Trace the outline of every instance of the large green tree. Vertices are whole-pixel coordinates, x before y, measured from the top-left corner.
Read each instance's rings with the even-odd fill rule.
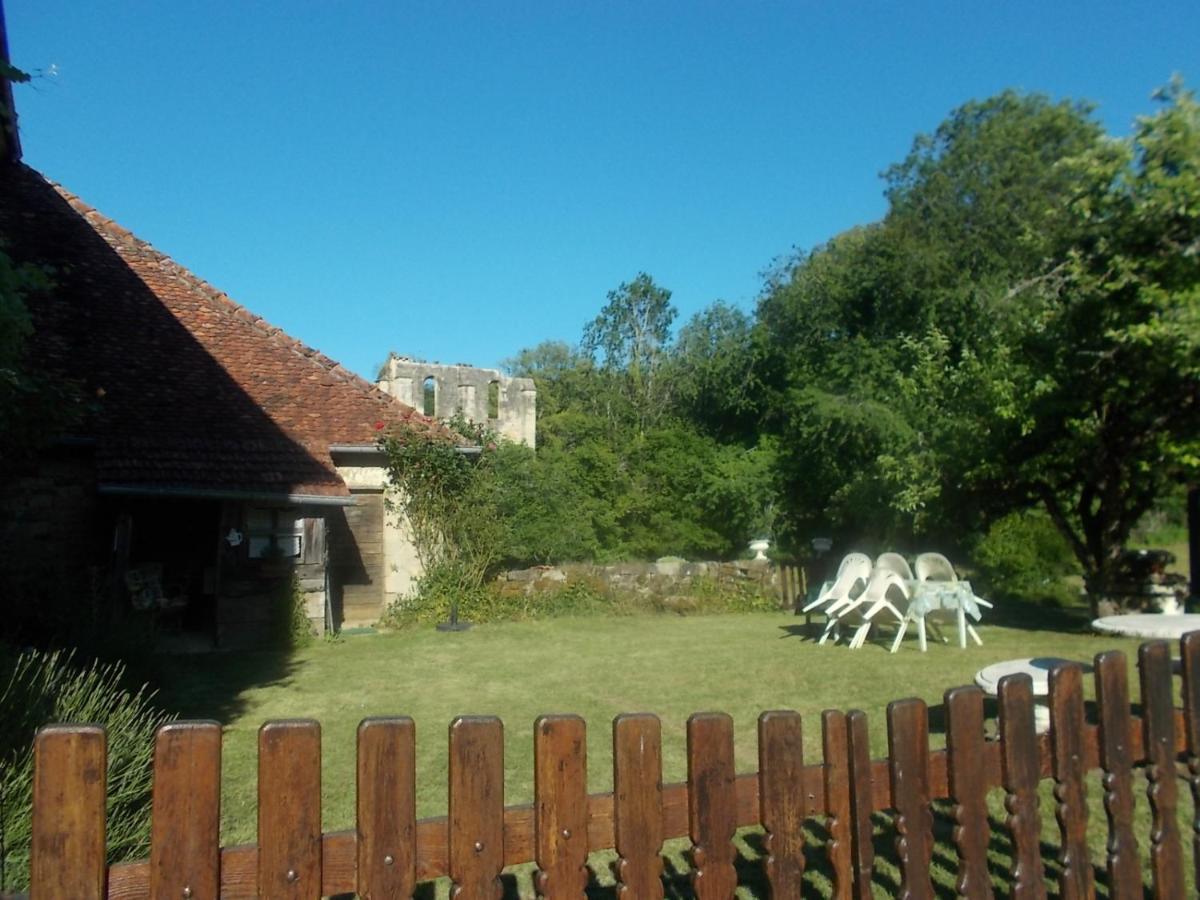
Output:
[[[670,302],[671,292],[657,285],[647,273],[639,273],[632,281],[622,284],[608,294],[606,304],[594,320],[585,327],[581,343],[582,350],[591,357],[598,358],[602,370],[618,378],[636,429],[640,432],[659,421],[667,411],[668,387],[660,376],[666,359],[671,336],[671,326],[678,312]]]
[[[1109,585],[1113,561],[1137,521],[1176,480],[1194,480],[1200,472],[1200,104],[1177,82],[1158,95],[1163,105],[1157,114],[1139,119],[1130,140],[1102,142],[1065,165],[1082,187],[1069,206],[1069,242],[1029,280],[1013,288],[1023,322],[1008,379],[1015,402],[999,433],[996,471],[986,473],[1006,493],[1042,503],[1081,561],[1092,597],[1101,597]]]
[[[724,302],[717,301],[696,313],[680,330],[672,347],[665,377],[671,382],[672,406],[676,414],[718,438],[753,444],[758,437],[763,391],[760,355],[752,316]]]
[[[1079,558],[1095,598],[1103,594],[1115,554],[1135,521],[1171,479],[1196,471],[1197,220],[1197,104],[1176,85],[1159,114],[1140,120],[1131,139],[1105,137],[1086,107],[1009,93],[960,108],[931,136],[918,138],[909,157],[887,173],[889,212],[882,222],[850,232],[796,261],[769,283],[758,313],[769,351],[772,420],[781,434],[781,469],[790,518],[801,527],[825,525],[846,534],[953,536],[975,531],[983,522],[1012,509],[1043,503]]]

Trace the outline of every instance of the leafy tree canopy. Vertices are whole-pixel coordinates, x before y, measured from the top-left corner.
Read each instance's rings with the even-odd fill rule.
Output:
[[[770,410],[781,439],[780,473],[791,524],[888,534],[960,535],[1011,509],[1042,503],[1071,545],[1096,593],[1102,592],[1110,562],[1138,518],[1172,478],[1195,477],[1197,461],[1197,360],[1200,211],[1200,121],[1193,96],[1176,83],[1163,92],[1160,112],[1141,119],[1128,140],[1107,138],[1084,106],[1011,93],[961,107],[932,135],[918,138],[908,158],[887,172],[889,212],[882,222],[846,233],[802,257],[768,284],[758,310],[771,388]]]

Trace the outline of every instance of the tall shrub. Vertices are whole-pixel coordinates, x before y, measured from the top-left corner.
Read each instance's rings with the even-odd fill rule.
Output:
[[[1040,510],[1028,510],[1009,514],[992,524],[985,536],[979,541],[972,556],[987,590],[1012,598],[1036,602],[1068,603],[1078,596],[1078,588],[1073,593],[1067,582],[1068,576],[1080,574],[1080,568],[1067,543],[1046,514]]]
[[[444,439],[414,432],[399,438],[386,438],[381,445],[387,454],[390,495],[386,505],[406,523],[423,573],[417,587],[418,601],[425,607],[479,593],[485,579],[501,558],[505,537],[505,525],[498,510],[497,485],[491,462],[497,440],[485,430],[456,416],[448,424],[474,445],[465,449]]]
[[[110,863],[145,855],[149,846],[153,740],[157,727],[175,718],[152,706],[153,692],[143,687],[132,692],[122,685],[124,670],[122,664],[77,664],[71,653],[35,651],[7,652],[0,646],[0,837],[3,843],[0,864],[0,890],[23,890],[28,886],[33,782],[33,738],[38,728],[47,723],[95,723],[106,727],[108,752],[107,844]]]

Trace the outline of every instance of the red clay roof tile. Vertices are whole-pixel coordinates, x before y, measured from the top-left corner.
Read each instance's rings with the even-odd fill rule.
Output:
[[[98,398],[85,430],[94,438],[101,485],[162,489],[346,496],[348,489],[333,467],[330,445],[373,445],[383,427],[389,431],[416,428],[449,436],[446,430],[251,312],[168,257],[28,167],[17,164],[0,170],[0,232],[13,259],[43,266],[51,273],[53,287],[28,298],[36,329],[31,352],[35,365],[83,381],[86,395]]]

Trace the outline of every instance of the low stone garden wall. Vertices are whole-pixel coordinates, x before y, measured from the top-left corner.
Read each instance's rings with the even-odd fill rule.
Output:
[[[793,567],[780,566],[766,560],[741,560],[729,562],[701,561],[692,562],[671,556],[651,562],[636,562],[605,565],[587,564],[565,564],[553,566],[540,566],[503,572],[496,578],[505,592],[520,591],[528,595],[554,589],[556,584],[587,583],[593,590],[615,596],[632,596],[657,601],[657,605],[684,610],[696,605],[698,595],[711,591],[733,590],[775,598],[781,608],[791,608],[797,593],[802,593],[802,574]]]

